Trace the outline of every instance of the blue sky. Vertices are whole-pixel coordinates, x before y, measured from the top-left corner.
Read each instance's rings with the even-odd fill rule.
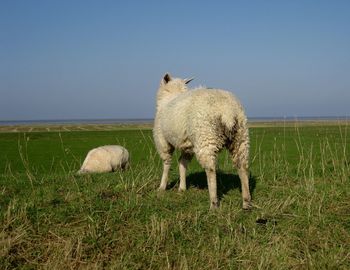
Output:
[[[153,118],[155,109],[155,96],[161,78],[166,71],[177,77],[195,77],[191,87],[202,85],[230,90],[241,100],[249,117],[318,116],[350,116],[350,1],[181,1],[88,1],[0,0],[0,120],[13,120],[99,118]]]

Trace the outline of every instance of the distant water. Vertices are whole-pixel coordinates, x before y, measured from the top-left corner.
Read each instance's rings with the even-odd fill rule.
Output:
[[[153,119],[55,119],[53,120],[22,120],[4,121],[0,121],[0,126],[11,125],[42,125],[51,124],[55,125],[60,124],[66,124],[64,125],[71,124],[125,124],[123,123],[130,124],[151,123],[153,123]]]
[[[285,121],[289,121],[287,122],[294,121],[333,121],[346,120],[350,120],[350,118],[347,116],[326,116],[310,117],[306,116],[302,117],[292,116],[287,116],[285,117],[248,117],[248,121],[251,122],[269,122],[278,121],[276,122]]]
[[[138,119],[66,119],[44,120],[18,120],[0,121],[0,126],[13,125],[45,125],[50,124],[55,125],[59,124],[63,125],[72,124],[134,124],[149,123],[153,123],[154,119],[145,119],[142,118]],[[346,120],[350,120],[350,117],[346,116],[336,116],[308,117],[295,117],[289,116],[287,117],[248,117],[248,122],[262,122],[285,121],[303,121],[322,120],[329,121]]]

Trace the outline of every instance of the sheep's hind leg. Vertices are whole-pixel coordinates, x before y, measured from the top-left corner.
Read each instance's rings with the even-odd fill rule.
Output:
[[[215,167],[213,168],[206,168],[205,170],[207,178],[208,184],[209,193],[210,199],[210,209],[215,209],[219,207],[219,203],[217,195],[217,189],[216,172]]]
[[[192,157],[192,156],[188,154],[182,153],[179,162],[179,170],[180,180],[179,191],[184,191],[187,189],[186,184],[186,174],[187,166]]]
[[[160,185],[158,189],[158,190],[162,191],[166,190],[168,179],[169,172],[171,164],[172,155],[173,151],[173,148],[170,148],[168,152],[163,152],[161,155],[162,160],[163,158],[163,171]]]
[[[239,151],[235,153],[234,150],[232,154],[233,160],[233,162],[236,167],[238,171],[238,173],[241,183],[242,197],[243,205],[243,209],[248,210],[252,208],[251,201],[251,197],[249,187],[249,180],[248,163],[248,159],[247,155],[244,155],[244,151]]]
[[[248,210],[252,208],[251,201],[251,197],[249,189],[249,183],[248,170],[243,167],[242,167],[238,169],[238,173],[241,181],[242,197],[243,203],[243,209]]]
[[[215,150],[211,151],[203,151],[203,150],[200,152],[195,154],[198,160],[201,165],[205,170],[207,178],[209,194],[210,198],[210,209],[215,209],[219,207],[219,203],[217,195],[217,190],[216,169],[216,155]]]
[[[158,190],[162,191],[166,190],[168,179],[169,172],[171,164],[171,160],[165,160],[163,163],[163,171],[160,185],[158,189]]]

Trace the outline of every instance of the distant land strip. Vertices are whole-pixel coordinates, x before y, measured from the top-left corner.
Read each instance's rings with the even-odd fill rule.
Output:
[[[81,121],[75,120],[67,121],[63,123],[59,121],[21,121],[0,121],[0,133],[17,133],[24,132],[28,133],[35,132],[66,132],[81,131],[79,132],[88,131],[111,131],[135,129],[151,129],[153,126],[153,119],[137,119],[139,120],[120,122],[112,122],[104,120],[99,123],[98,120],[93,120],[93,123],[87,120]],[[248,123],[249,127],[255,128],[262,127],[287,127],[310,126],[348,126],[350,123],[350,118],[345,117],[337,118],[323,117],[325,118],[287,118],[283,119],[279,118],[249,118]]]

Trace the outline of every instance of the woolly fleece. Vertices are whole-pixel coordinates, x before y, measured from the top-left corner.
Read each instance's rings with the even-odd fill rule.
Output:
[[[81,168],[78,172],[79,174],[88,173],[97,173],[112,172],[119,169],[124,169],[128,166],[129,160],[129,155],[128,151],[124,147],[117,145],[107,145],[96,148],[89,151],[85,159]]]
[[[225,147],[229,150],[234,164],[238,170],[242,185],[243,208],[249,208],[251,199],[249,190],[248,175],[249,145],[249,136],[246,117],[242,106],[236,97],[230,92],[218,89],[199,88],[188,91],[186,84],[190,81],[172,77],[166,73],[161,81],[157,96],[157,106],[153,134],[156,147],[164,163],[162,179],[159,189],[163,190],[166,188],[171,159],[174,148],[180,149],[181,153],[179,168],[180,172],[180,190],[186,190],[186,170],[187,164],[194,154],[207,174],[211,204],[211,208],[216,208],[218,204],[216,182],[216,164],[219,151]]]

